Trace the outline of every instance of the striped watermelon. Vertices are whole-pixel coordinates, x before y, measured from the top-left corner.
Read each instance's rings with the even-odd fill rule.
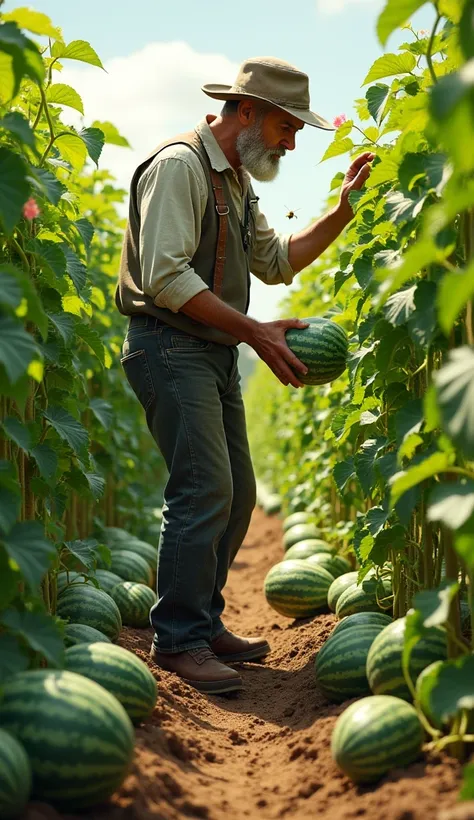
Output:
[[[271,607],[281,614],[291,618],[302,618],[310,616],[327,606],[327,593],[333,579],[331,575],[322,567],[312,567],[304,560],[288,560],[275,565],[268,573],[264,582],[264,591],[267,601]]]
[[[142,540],[134,539],[129,542],[126,549],[140,555],[146,560],[149,565],[153,575],[156,573],[157,557],[158,549],[147,542]]]
[[[0,728],[0,819],[7,820],[18,817],[25,807],[29,799],[32,778],[30,764],[24,748],[14,736]]]
[[[285,553],[284,560],[291,559],[305,559],[315,554],[324,553],[328,555],[333,555],[333,550],[328,544],[320,539],[314,538],[310,538],[297,543],[290,547]]]
[[[101,589],[105,592],[110,595],[111,591],[117,584],[122,582],[122,578],[114,573],[108,570],[101,569],[97,569],[95,573],[95,577],[98,582]]]
[[[348,573],[351,569],[351,564],[343,557],[338,555],[323,553],[314,554],[307,559],[311,565],[319,566],[323,566],[333,577],[335,579],[340,576]]]
[[[290,514],[283,522],[283,531],[286,532],[291,528],[296,525],[303,524],[312,523],[314,518],[313,514],[305,511],[301,511]]]
[[[57,574],[57,586],[58,594],[62,593],[66,587],[72,584],[87,584],[95,586],[92,580],[85,578],[83,573],[68,571],[70,572],[63,571]],[[99,586],[103,590],[108,593],[116,584],[121,582],[122,578],[107,570],[103,569],[97,569],[93,575]]]
[[[120,613],[116,603],[107,593],[92,586],[84,584],[85,585],[73,585],[67,588],[58,598],[57,615],[61,618],[72,623],[90,626],[102,632],[112,641],[117,639],[122,625]]]
[[[310,523],[298,524],[293,526],[284,533],[283,540],[283,544],[285,552],[296,543],[309,539],[318,539],[320,535],[320,530],[314,523],[308,522]]]
[[[134,654],[123,648],[113,644],[93,643],[87,645],[83,644],[71,647],[65,652],[65,669],[82,675],[99,684],[117,698],[124,708],[133,723],[137,724],[147,719],[155,707],[157,696],[157,689],[155,679],[145,663]]]
[[[390,610],[392,607],[392,594],[391,585],[389,581],[385,579],[377,579],[373,577],[366,577],[360,585],[355,584],[344,591],[339,598],[336,609],[336,614],[339,619],[361,611],[369,612]]]
[[[156,593],[145,585],[132,582],[122,582],[115,587],[111,593],[120,611],[123,624],[127,626],[136,627],[146,627],[150,626],[150,608],[156,604]]]
[[[108,643],[112,643],[110,640],[105,634],[94,628],[83,624],[70,624],[65,625],[64,632],[64,642],[66,647],[73,646],[79,644],[85,644],[94,643],[101,641]]]
[[[400,618],[385,627],[375,641],[370,650],[367,661],[367,675],[371,689],[374,694],[389,695],[411,701],[412,697],[404,677],[402,667],[402,657],[406,624],[406,618]],[[421,671],[435,661],[447,659],[447,650],[446,633],[438,627],[431,627],[427,635],[422,638],[415,646],[411,654],[409,671],[411,679],[414,685]]]
[[[79,584],[88,583],[87,579],[85,578],[84,573],[73,571],[62,571],[57,574],[56,578],[57,586],[57,590],[58,596],[68,585],[75,584]]]
[[[471,636],[472,629],[471,628],[471,609],[468,601],[464,600],[460,600],[460,616],[461,630],[463,635],[468,638]]]
[[[129,541],[135,537],[130,533],[124,529],[116,527],[104,527],[103,532],[103,537],[107,545],[112,548],[116,547],[120,544],[125,549]]]
[[[308,373],[304,375],[298,372],[297,375],[301,382],[307,385],[319,385],[331,382],[340,376],[346,370],[348,351],[348,338],[343,328],[332,321],[321,317],[311,317],[301,320],[310,324],[307,328],[291,328],[286,331],[286,341],[288,346],[301,362],[308,367]]]
[[[393,768],[407,766],[419,757],[424,737],[423,730],[416,711],[413,706],[395,697],[378,695],[364,698],[353,703],[339,716],[332,735],[331,748],[333,758],[341,770],[356,783],[370,783],[378,780]]]
[[[114,573],[120,576],[123,580],[132,581],[145,584],[149,586],[153,583],[153,573],[147,561],[142,556],[137,554],[130,550],[124,550],[120,549],[112,552],[112,557],[110,569]]]
[[[357,582],[358,575],[358,571],[349,571],[335,578],[328,591],[328,605],[331,611],[335,612],[337,602],[343,591]]]
[[[331,634],[331,637],[337,632],[348,629],[352,627],[363,627],[367,625],[381,625],[382,628],[393,622],[392,619],[388,614],[380,612],[357,612],[351,615],[346,616],[340,621],[336,625]]]
[[[33,777],[32,798],[50,803],[68,812],[91,807],[108,799],[120,786],[129,769],[133,757],[134,735],[132,723],[119,701],[97,683],[70,671],[46,670],[34,670],[16,674],[5,683],[0,708],[0,724],[23,744],[30,761]]]
[[[337,634],[331,635],[316,656],[315,667],[316,680],[324,695],[330,700],[338,703],[353,697],[370,694],[370,688],[367,678],[366,670],[367,656],[373,641],[384,627],[380,625],[367,625],[355,631],[351,630],[344,630]]]

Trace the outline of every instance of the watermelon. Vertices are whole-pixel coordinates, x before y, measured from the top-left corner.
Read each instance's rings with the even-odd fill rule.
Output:
[[[460,615],[461,631],[464,636],[468,638],[471,636],[471,611],[470,606],[468,601],[464,600],[460,600]]]
[[[322,566],[332,575],[334,579],[344,574],[347,574],[351,569],[351,564],[342,556],[324,553],[312,554],[307,560],[311,565]]]
[[[291,528],[296,525],[311,523],[313,522],[313,516],[310,512],[303,511],[291,513],[283,522],[283,531],[286,532]]]
[[[14,736],[0,728],[0,819],[7,820],[18,817],[23,811],[29,799],[32,778],[30,764],[24,748]]]
[[[157,689],[154,677],[144,662],[131,652],[115,644],[94,643],[73,646],[65,651],[65,668],[70,671],[82,675],[99,684],[117,698],[124,708],[133,723],[137,724],[147,719],[155,707],[157,696]]]
[[[285,552],[292,546],[297,543],[309,539],[318,539],[320,535],[320,529],[313,523],[309,522],[309,523],[295,525],[286,531],[283,537],[283,544]]]
[[[64,632],[64,642],[66,647],[73,646],[79,644],[84,644],[95,643],[99,641],[110,643],[110,639],[104,634],[95,628],[82,624],[70,624],[65,625]]]
[[[320,689],[329,700],[338,703],[353,697],[370,694],[370,688],[367,678],[366,670],[367,656],[370,648],[375,638],[384,627],[376,624],[363,626],[356,631],[350,630],[344,630],[337,634],[331,635],[316,656],[315,665],[316,680]]]
[[[73,585],[69,587],[59,596],[57,606],[57,615],[70,623],[88,625],[102,632],[112,641],[117,640],[122,624],[120,612],[114,600],[105,592],[87,584],[82,585]]]
[[[125,549],[130,540],[134,540],[135,536],[124,529],[116,527],[103,527],[103,537],[106,543],[109,547],[113,548],[119,545]]]
[[[57,590],[58,596],[68,586],[72,584],[81,584],[88,583],[88,580],[85,578],[84,573],[73,571],[62,571],[57,574],[56,578],[57,586]]]
[[[57,586],[58,594],[60,594],[65,590],[67,586],[81,584],[85,583],[90,585],[95,586],[91,578],[85,578],[83,573],[71,571],[63,571],[57,574]],[[97,569],[92,575],[98,583],[100,588],[109,593],[113,586],[122,581],[121,577],[105,569]]]
[[[156,574],[157,560],[158,548],[153,546],[147,542],[138,539],[134,539],[129,542],[126,549],[140,555],[146,560],[150,567],[154,576]]]
[[[150,626],[150,608],[156,604],[156,595],[150,588],[145,585],[132,582],[122,582],[113,589],[111,594],[119,609],[121,614],[123,624],[127,626],[136,627],[146,627]]]
[[[324,553],[328,555],[333,555],[333,551],[329,545],[320,539],[314,538],[310,538],[297,543],[290,547],[285,553],[284,560],[291,559],[305,559],[315,554]]]
[[[23,744],[30,761],[33,778],[32,797],[69,812],[89,808],[108,799],[121,785],[132,761],[134,746],[134,733],[132,723],[119,701],[97,683],[70,671],[48,670],[39,669],[16,674],[5,683],[0,704],[0,724]]]
[[[392,594],[391,585],[389,581],[385,579],[377,579],[374,577],[366,577],[360,585],[356,584],[347,588],[339,598],[336,609],[336,614],[338,618],[342,618],[360,611],[368,612],[383,611],[390,610],[392,606]]]
[[[357,582],[358,575],[358,571],[351,571],[340,575],[333,582],[328,591],[328,605],[331,611],[335,612],[337,602],[343,591]]]
[[[353,627],[362,627],[368,625],[381,625],[383,628],[392,622],[392,618],[387,614],[380,612],[357,612],[351,615],[346,616],[340,621],[336,625],[331,634],[331,637],[337,632]]]
[[[405,681],[402,668],[402,657],[406,624],[406,617],[397,620],[386,626],[377,637],[370,650],[367,661],[367,675],[371,689],[374,694],[389,695],[411,701],[412,695]],[[414,686],[420,673],[429,665],[438,660],[443,660],[447,658],[447,648],[446,633],[438,627],[431,627],[414,647],[411,654],[409,670],[411,679]]]
[[[291,618],[300,618],[309,617],[327,606],[327,593],[333,579],[331,575],[323,567],[312,567],[304,560],[288,560],[275,565],[268,573],[264,582],[264,591],[267,601],[271,607],[281,614]]]
[[[395,767],[405,767],[419,757],[424,739],[424,733],[416,711],[413,706],[395,697],[386,695],[378,695],[364,698],[351,704],[338,718],[332,735],[331,748],[333,758],[341,770],[356,783],[368,783],[375,782]]]
[[[332,321],[321,317],[310,317],[301,320],[310,324],[307,328],[291,328],[286,331],[286,342],[288,346],[297,357],[308,369],[306,376],[297,371],[298,377],[303,384],[310,385],[319,385],[331,382],[340,376],[346,370],[348,351],[348,338],[343,328]]]
[[[109,595],[111,591],[117,584],[122,582],[122,578],[114,573],[108,570],[102,569],[97,569],[95,573],[95,578],[99,584],[101,589]]]
[[[141,583],[151,586],[153,579],[153,573],[147,561],[142,556],[137,554],[130,550],[119,549],[112,552],[112,557],[110,569],[114,573],[120,576],[123,580]]]

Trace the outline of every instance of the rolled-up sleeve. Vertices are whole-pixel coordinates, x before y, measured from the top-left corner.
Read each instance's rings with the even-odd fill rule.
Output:
[[[291,234],[280,234],[270,227],[264,214],[259,210],[258,205],[253,205],[256,224],[256,237],[253,250],[251,264],[251,272],[268,285],[284,283],[288,286],[293,280],[295,274],[288,260],[288,247]]]
[[[182,156],[165,156],[152,164],[140,181],[137,192],[140,217],[140,231],[139,250],[144,292],[152,298],[158,307],[166,308],[177,313],[185,303],[208,287],[199,275],[195,272],[190,263],[200,242],[202,214],[206,203],[207,191],[193,166],[193,162]]]

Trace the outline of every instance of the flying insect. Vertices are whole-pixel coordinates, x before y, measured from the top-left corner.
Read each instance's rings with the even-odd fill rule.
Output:
[[[294,210],[288,209],[288,212],[287,211],[286,216],[288,219],[299,218],[296,216],[296,212]],[[286,207],[288,208],[288,206],[284,206]],[[301,209],[296,209],[299,210]]]

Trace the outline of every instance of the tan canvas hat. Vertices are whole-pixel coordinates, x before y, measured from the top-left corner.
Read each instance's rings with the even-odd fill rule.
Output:
[[[309,81],[307,74],[299,70],[291,64],[273,57],[256,57],[244,61],[240,67],[236,80],[232,86],[219,84],[205,84],[201,89],[210,97],[220,100],[229,100],[249,97],[263,100],[288,112],[305,123],[326,130],[335,130],[333,126],[320,115],[310,110]]]

